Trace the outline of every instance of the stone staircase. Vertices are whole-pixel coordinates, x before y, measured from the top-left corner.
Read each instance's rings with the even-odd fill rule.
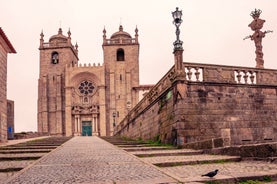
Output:
[[[38,139],[13,145],[5,146],[0,147],[0,181],[4,181],[19,171],[33,163],[38,159],[47,154],[56,148],[70,139],[70,137],[47,137],[49,138]]]
[[[255,184],[273,181],[277,181],[277,164],[261,161],[249,160],[244,160],[239,156],[218,155],[206,154],[201,150],[183,149],[177,149],[173,147],[165,146],[155,146],[145,143],[132,140],[125,140],[118,137],[102,137],[107,141],[130,153],[140,158],[144,162],[153,165],[166,174],[171,176],[176,179],[181,183],[208,183],[212,184],[227,183],[255,182]],[[220,170],[214,178],[204,177],[200,176],[216,169]]]

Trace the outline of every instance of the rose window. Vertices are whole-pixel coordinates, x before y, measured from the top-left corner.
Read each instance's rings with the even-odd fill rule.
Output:
[[[78,88],[81,94],[87,95],[93,93],[94,87],[92,83],[87,81],[84,81],[80,83],[79,88]]]

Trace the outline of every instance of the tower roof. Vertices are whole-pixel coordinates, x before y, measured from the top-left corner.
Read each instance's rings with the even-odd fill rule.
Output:
[[[67,37],[62,34],[62,30],[60,27],[57,35],[52,35],[54,36],[50,37],[49,42],[52,42],[54,40],[65,41],[66,42],[67,41]]]
[[[118,37],[128,38],[132,38],[130,34],[126,32],[123,31],[123,27],[121,24],[119,27],[119,31],[114,33],[113,35],[112,33],[111,39],[120,38]]]

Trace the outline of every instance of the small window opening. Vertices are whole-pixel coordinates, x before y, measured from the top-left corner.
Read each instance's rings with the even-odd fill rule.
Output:
[[[59,54],[57,52],[53,52],[51,56],[52,64],[58,64],[59,62]]]
[[[118,49],[117,52],[117,61],[124,61],[125,60],[124,51],[123,49]]]

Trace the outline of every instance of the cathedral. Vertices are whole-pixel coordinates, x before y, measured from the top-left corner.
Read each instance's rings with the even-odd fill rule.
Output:
[[[58,34],[51,37],[48,42],[45,42],[43,32],[40,36],[40,44],[39,48],[40,54],[40,69],[38,83],[38,132],[42,134],[49,135],[80,136],[89,136],[93,135],[102,136],[108,136],[113,135],[113,130],[116,124],[122,120],[127,115],[128,111],[138,103],[141,86],[139,86],[139,53],[138,30],[136,27],[134,37],[124,31],[121,24],[119,30],[107,38],[105,28],[103,31],[103,64],[78,64],[78,45],[71,44],[71,32],[67,31],[67,36],[64,35],[61,28],[58,30]]]

